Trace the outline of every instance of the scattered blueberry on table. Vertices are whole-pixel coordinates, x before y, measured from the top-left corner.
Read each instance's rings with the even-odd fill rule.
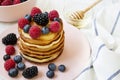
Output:
[[[66,69],[65,65],[59,65],[58,68],[59,71],[64,72]]]
[[[55,74],[56,66],[54,63],[49,63],[48,65],[48,69],[50,69],[46,72],[46,76],[49,78],[54,78]],[[61,72],[65,72],[66,68],[65,65],[62,64],[58,66],[58,70]]]
[[[11,77],[16,77],[18,74],[18,70],[15,68],[13,68],[8,71],[8,75]]]
[[[20,55],[16,55],[14,58],[14,61],[17,63],[22,62],[22,57]]]
[[[54,71],[49,70],[46,74],[47,77],[49,78],[53,78],[55,74],[54,75]]]
[[[17,69],[20,70],[24,70],[26,66],[25,65],[23,62],[21,62],[17,64]]]
[[[7,54],[3,56],[4,61],[5,61],[11,58],[9,54],[8,56]]]
[[[48,66],[48,69],[52,71],[55,71],[56,69],[56,65],[54,63],[50,63]]]

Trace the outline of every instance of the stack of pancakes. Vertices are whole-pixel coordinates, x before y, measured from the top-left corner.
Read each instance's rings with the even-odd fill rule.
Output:
[[[62,20],[60,23],[60,28],[59,32],[54,33],[50,32],[47,34],[43,35],[43,34],[39,37],[36,39],[32,39],[29,35],[29,34],[24,32],[22,29],[18,28],[19,36],[20,34],[18,41],[18,45],[20,52],[21,55],[26,59],[33,62],[42,63],[48,62],[55,59],[62,53],[64,46],[64,34]],[[31,26],[35,25],[39,26],[34,22],[33,23],[32,21]],[[40,24],[39,27],[41,27]]]

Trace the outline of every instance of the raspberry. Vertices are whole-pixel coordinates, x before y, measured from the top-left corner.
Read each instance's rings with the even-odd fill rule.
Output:
[[[8,55],[11,55],[15,53],[15,48],[11,45],[7,45],[9,46],[6,46],[5,50]]]
[[[41,29],[40,28],[36,26],[32,26],[29,31],[29,35],[34,39],[35,39],[39,37],[41,33]]]
[[[13,45],[17,43],[17,38],[15,33],[10,33],[8,34],[4,37],[2,39],[2,43],[6,45]]]
[[[42,13],[42,12],[39,8],[35,7],[33,7],[31,11],[31,15],[32,17],[36,14]]]
[[[14,60],[10,59],[6,60],[6,62],[4,64],[4,66],[5,70],[9,71],[10,69],[15,68],[15,64]]]
[[[14,0],[13,3],[14,4],[18,4],[22,2],[19,0]]]
[[[29,21],[28,20],[24,18],[20,18],[18,21],[18,25],[22,30],[26,24],[29,24]]]
[[[38,75],[38,68],[35,66],[31,66],[33,67],[29,67],[23,71],[22,75],[26,78],[30,79]]]
[[[49,28],[51,32],[58,32],[60,30],[60,26],[59,22],[55,21],[51,23]]]
[[[12,4],[12,0],[5,0],[0,4],[3,6],[13,5]]]
[[[53,11],[50,11],[48,15],[51,21],[52,20],[53,22],[54,18],[59,18],[59,15],[57,11],[55,10],[51,10]]]
[[[1,4],[1,3],[5,0],[0,0],[0,6]]]

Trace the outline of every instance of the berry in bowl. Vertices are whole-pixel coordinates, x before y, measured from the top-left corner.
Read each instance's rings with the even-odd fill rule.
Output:
[[[25,15],[26,13],[30,13],[31,9],[35,6],[36,0],[0,0],[0,21],[3,22],[12,22],[16,21],[21,17]]]

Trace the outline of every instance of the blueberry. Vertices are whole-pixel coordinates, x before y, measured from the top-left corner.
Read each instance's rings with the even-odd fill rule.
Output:
[[[10,59],[10,55],[7,55],[7,54],[3,56],[3,58],[5,61],[9,59]]]
[[[19,55],[17,55],[14,57],[14,61],[17,63],[21,62],[22,61],[22,57]]]
[[[28,24],[24,26],[23,31],[26,33],[28,33],[30,28],[30,25]]]
[[[18,74],[18,70],[15,68],[13,68],[8,71],[8,75],[11,77],[16,77]]]
[[[25,16],[25,20],[26,19],[31,22],[32,18],[30,14],[26,14]]]
[[[56,17],[55,16],[54,21],[62,22],[61,21],[61,19]]]
[[[50,63],[48,66],[48,69],[52,71],[55,71],[56,69],[56,65],[54,63]]]
[[[47,27],[43,27],[42,30],[43,35],[44,34],[48,34],[49,32],[49,28]]]
[[[25,68],[25,64],[22,62],[21,62],[17,64],[17,68],[20,70],[24,70]]]
[[[59,71],[64,72],[66,69],[67,68],[63,65],[59,65],[58,68]]]
[[[44,12],[44,15],[45,13],[48,17],[48,12]]]
[[[46,74],[47,77],[49,78],[53,78],[54,76],[54,71],[50,71],[50,69]]]

